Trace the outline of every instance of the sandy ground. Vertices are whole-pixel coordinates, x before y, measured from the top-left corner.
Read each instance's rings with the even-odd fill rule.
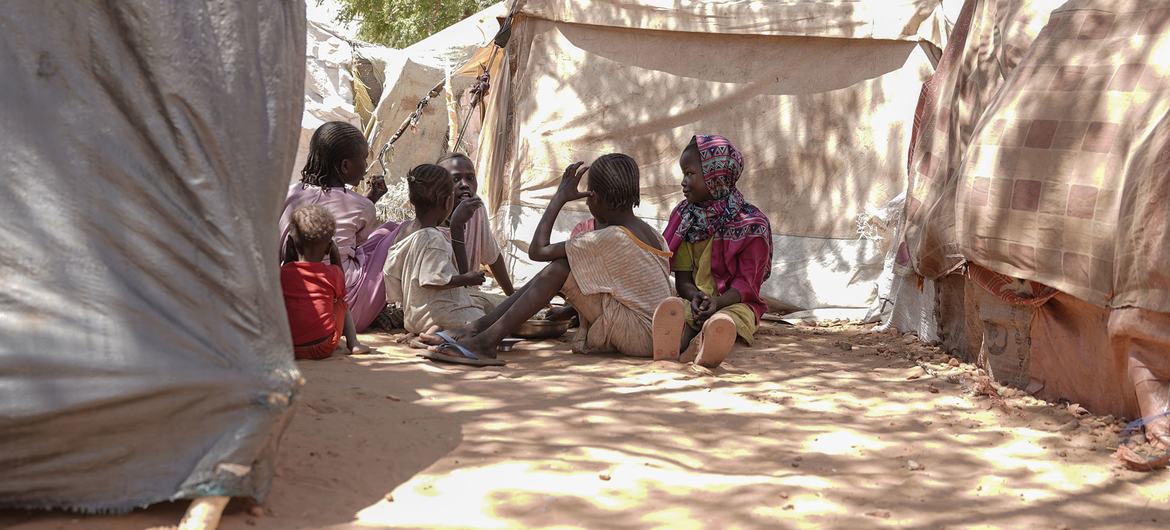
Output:
[[[427,363],[386,336],[365,336],[381,354],[301,364],[308,382],[280,451],[278,478],[264,507],[235,506],[222,522],[222,529],[475,528],[875,528],[1100,528],[1165,527],[1170,521],[1170,477],[1164,471],[1144,474],[1118,469],[1111,456],[1121,424],[1110,418],[1094,418],[1075,406],[1046,404],[1008,390],[1004,399],[990,397],[977,372],[907,338],[848,326],[829,328],[784,327],[768,324],[755,348],[740,350],[716,373],[678,364],[569,354],[565,343],[529,343],[506,355],[508,367],[479,370]],[[0,513],[0,527],[28,530],[69,529],[136,529],[176,524],[185,506],[175,504],[117,517],[78,517],[65,514]]]

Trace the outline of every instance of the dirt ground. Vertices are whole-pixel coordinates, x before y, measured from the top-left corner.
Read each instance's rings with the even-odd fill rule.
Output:
[[[380,354],[300,364],[308,381],[280,450],[277,478],[263,507],[234,506],[221,524],[222,529],[479,528],[952,528],[1164,528],[1170,521],[1170,481],[1166,472],[1140,473],[1119,469],[1112,457],[1121,423],[1091,416],[1075,405],[1051,405],[1006,389],[1000,399],[974,370],[910,339],[853,326],[795,327],[767,324],[755,348],[738,350],[725,366],[713,373],[696,367],[623,358],[573,355],[563,342],[521,343],[503,368],[477,369],[431,364],[383,334],[365,336]],[[185,506],[176,503],[116,517],[79,517],[66,514],[0,513],[0,527],[24,530],[75,529],[137,529],[176,524]]]

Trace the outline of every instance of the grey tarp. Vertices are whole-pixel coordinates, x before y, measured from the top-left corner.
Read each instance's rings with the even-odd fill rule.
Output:
[[[18,0],[4,3],[0,17],[0,215],[0,489],[0,506],[115,511],[169,499],[206,495],[263,496],[270,482],[273,454],[300,377],[293,361],[279,285],[276,240],[278,216],[293,158],[303,102],[305,18],[303,1],[211,0],[201,2]]]

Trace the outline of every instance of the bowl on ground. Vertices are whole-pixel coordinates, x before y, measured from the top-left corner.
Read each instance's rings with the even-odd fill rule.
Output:
[[[571,323],[569,320],[555,320],[531,319],[522,324],[518,330],[513,335],[520,338],[533,340],[552,339],[561,337],[570,329]]]

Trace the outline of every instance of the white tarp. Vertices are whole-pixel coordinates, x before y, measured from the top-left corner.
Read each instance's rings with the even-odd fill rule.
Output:
[[[867,19],[898,20],[897,30],[858,29],[865,38],[839,38],[842,25],[790,27],[803,7],[789,3],[768,7],[758,2],[723,2],[721,7],[749,9],[726,19],[718,11],[697,15],[691,7],[662,7],[649,0],[638,2],[528,2],[516,23],[503,72],[497,77],[483,135],[478,168],[498,236],[507,243],[510,267],[522,282],[540,269],[525,258],[526,245],[565,165],[618,150],[636,158],[643,173],[641,217],[661,226],[681,196],[676,158],[692,134],[703,132],[727,135],[745,154],[746,170],[740,186],[748,199],[770,215],[777,257],[763,294],[777,310],[870,306],[877,296],[877,283],[893,233],[880,239],[862,237],[857,226],[875,211],[885,211],[906,186],[905,168],[915,104],[923,82],[933,71],[930,57],[916,41],[923,26],[942,19],[940,3],[826,2],[823,6],[872,13],[886,6],[885,16],[858,15]],[[684,33],[676,31],[648,31],[642,28],[700,30],[703,24],[755,20],[743,29],[766,35]],[[585,216],[583,203],[569,206],[558,226],[566,236],[572,222]],[[629,6],[653,8],[654,19],[630,17]],[[647,26],[658,19],[682,26]],[[613,6],[620,7],[610,19],[602,16]]]

